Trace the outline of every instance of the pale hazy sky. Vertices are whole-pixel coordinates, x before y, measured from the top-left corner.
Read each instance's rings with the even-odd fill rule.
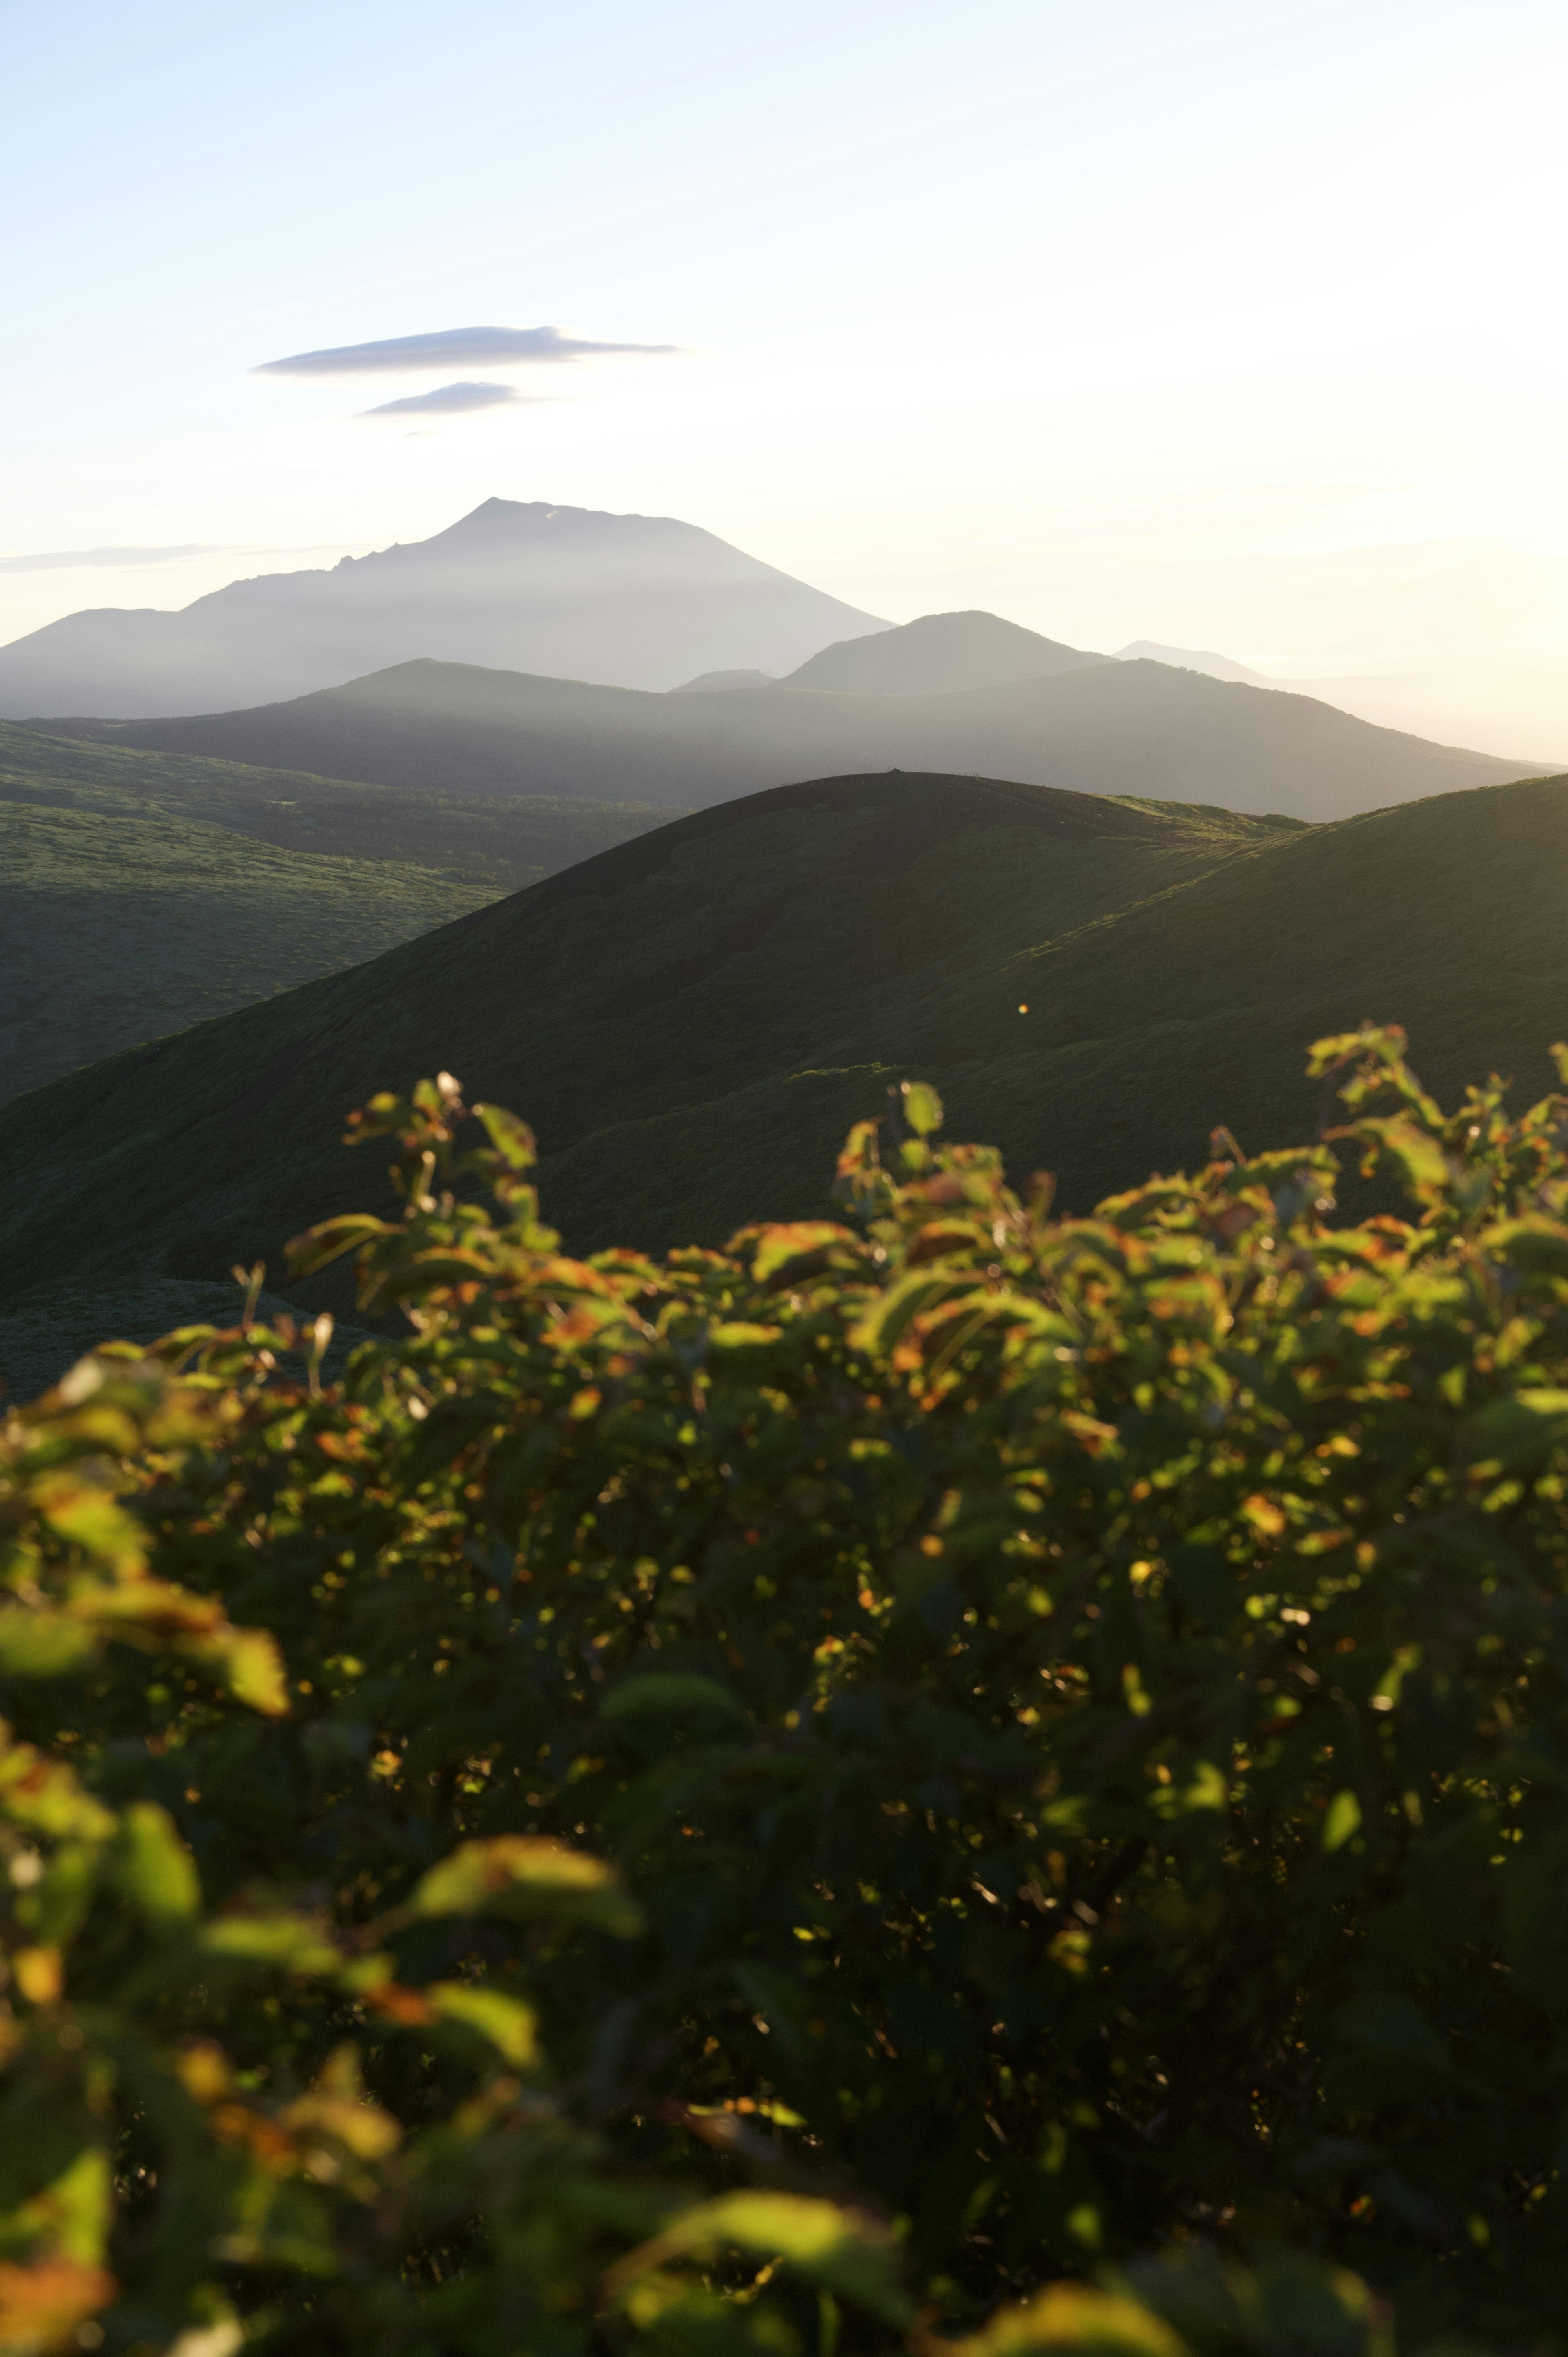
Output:
[[[1219,650],[1280,676],[1372,675],[1388,707],[1512,753],[1568,756],[1568,320],[1564,314],[1560,145],[1568,83],[1568,16],[1560,0],[793,0],[786,9],[705,0],[271,1],[263,7],[0,0],[5,83],[0,640],[85,605],[178,605],[231,577],[426,536],[491,494],[679,515],[889,618],[976,604],[1089,647],[1146,638]],[[432,357],[428,368],[351,376],[251,372],[288,355],[463,328],[479,322],[679,352]],[[455,384],[510,390],[411,410],[408,401]]]

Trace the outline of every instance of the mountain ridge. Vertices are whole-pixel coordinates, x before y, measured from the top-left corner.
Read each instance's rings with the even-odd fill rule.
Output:
[[[62,711],[97,717],[163,716],[290,698],[406,659],[458,659],[660,691],[701,672],[730,668],[790,669],[822,646],[881,622],[682,520],[491,499],[430,538],[343,558],[331,567],[259,575],[231,583],[181,609],[94,608],[65,617],[0,648],[0,716],[23,719]]]
[[[1271,811],[1316,823],[1436,792],[1531,774],[1529,765],[1430,744],[1279,690],[1230,685],[1148,662],[1087,662],[1049,676],[912,696],[816,692],[780,683],[731,694],[675,695],[419,659],[291,702],[232,713],[124,722],[50,721],[50,733],[409,788],[561,795],[702,807],[797,778],[892,770],[1009,777],[1037,786]]]
[[[967,609],[919,616],[908,624],[838,642],[811,657],[778,684],[814,692],[871,694],[930,694],[1003,684],[1023,678],[1052,677],[1069,670],[1103,664],[1113,658],[1068,646],[982,609]]]

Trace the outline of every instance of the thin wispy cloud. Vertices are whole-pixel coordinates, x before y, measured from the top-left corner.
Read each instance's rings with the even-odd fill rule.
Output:
[[[0,574],[18,574],[59,569],[152,565],[195,556],[222,553],[213,544],[191,544],[149,548],[120,548],[107,547],[65,552],[51,552],[0,556]]]
[[[303,352],[260,364],[252,372],[310,377],[338,375],[419,371],[452,365],[514,366],[566,362],[599,355],[665,355],[680,350],[673,345],[599,341],[568,336],[554,326],[522,328],[496,326],[477,326]]]
[[[360,413],[363,417],[404,415],[412,414],[463,414],[518,403],[526,398],[506,385],[476,382],[456,382],[423,393],[398,398]]]

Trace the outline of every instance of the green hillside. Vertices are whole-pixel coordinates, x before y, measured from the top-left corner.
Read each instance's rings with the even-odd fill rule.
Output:
[[[403,862],[515,889],[676,815],[668,803],[565,795],[454,791],[436,776],[408,786],[392,782],[362,782],[179,750],[142,749],[0,722],[0,799],[130,817],[151,815],[198,820],[294,850]]]
[[[1246,1143],[1311,1133],[1316,1104],[1300,1077],[1303,1042],[1369,1014],[1407,1023],[1417,1064],[1443,1089],[1493,1063],[1544,1084],[1547,1042],[1568,1032],[1568,973],[1556,882],[1568,855],[1568,778],[1466,791],[1320,829],[950,777],[879,775],[783,789],[688,818],[346,972],[61,1082],[0,1114],[0,1210],[15,1246],[0,1336],[76,1333],[95,1284],[210,1284],[259,1250],[277,1270],[280,1240],[315,1215],[367,1200],[378,1174],[338,1144],[343,1112],[373,1091],[446,1066],[470,1092],[519,1106],[539,1129],[546,1206],[575,1245],[721,1237],[737,1219],[817,1211],[846,1124],[880,1107],[887,1082],[917,1071],[940,1085],[956,1135],[994,1135],[1015,1169],[1054,1168],[1069,1204],[1203,1157],[1210,1126],[1226,1121]],[[79,1308],[54,1316],[64,1286]]]
[[[77,743],[0,723],[0,1103],[113,1053],[367,959],[667,817],[635,806],[415,794],[210,760]]]

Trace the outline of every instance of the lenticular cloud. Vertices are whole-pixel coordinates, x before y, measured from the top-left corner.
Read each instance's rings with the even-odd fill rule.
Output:
[[[600,341],[569,337],[552,325],[527,328],[478,326],[303,352],[261,364],[253,372],[301,376],[317,376],[417,371],[450,364],[499,367],[564,362],[595,355],[672,353],[676,346]]]
[[[359,414],[366,417],[430,414],[462,414],[520,402],[523,397],[505,385],[478,382],[456,382],[423,393],[397,398]]]

